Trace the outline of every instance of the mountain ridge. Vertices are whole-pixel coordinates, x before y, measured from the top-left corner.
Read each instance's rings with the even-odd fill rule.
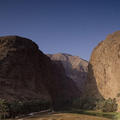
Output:
[[[66,75],[74,81],[81,92],[85,91],[84,90],[84,86],[87,79],[87,71],[88,61],[85,60],[80,58],[79,56],[74,56],[69,54],[63,53],[58,53],[56,54],[46,54],[52,59],[50,60],[57,61],[58,61],[62,63],[64,67]]]

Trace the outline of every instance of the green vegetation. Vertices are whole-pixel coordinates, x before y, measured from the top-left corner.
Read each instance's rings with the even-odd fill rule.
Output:
[[[44,101],[37,100],[31,101],[33,100],[29,101],[22,101],[24,102],[18,101],[14,101],[14,102],[9,104],[9,108],[10,112],[9,110],[10,116],[10,117],[14,117],[13,118],[17,115],[26,114],[33,112],[37,112],[43,110],[49,109],[51,104],[50,103],[50,102],[43,100]]]
[[[49,109],[51,105],[52,104],[48,101],[42,100],[43,101],[39,100],[36,100],[22,101],[4,102],[6,101],[2,99],[0,99],[0,114],[1,118],[7,118],[5,117],[15,118],[15,116],[18,116],[23,114],[27,114],[33,112],[37,112],[43,110]]]
[[[88,110],[74,109],[70,109],[72,110],[68,112],[73,113],[75,113],[88,115],[101,117],[108,118],[114,120],[112,119],[117,120],[116,117],[120,114],[116,112],[105,112],[93,110]]]
[[[119,112],[117,113],[116,114],[113,118],[113,120],[120,120],[120,113]]]
[[[105,99],[98,100],[94,98],[81,99],[79,98],[74,100],[73,101],[73,107],[70,112],[75,113],[84,114],[104,117],[116,120],[120,120],[120,113],[118,113],[116,112],[118,107],[117,102],[116,104],[116,100],[115,98],[113,99],[110,98],[105,100]]]
[[[116,103],[116,99],[112,99],[110,98],[106,100],[102,99],[103,100],[99,100],[92,98],[86,99],[82,99],[78,98],[78,99],[73,100],[73,104],[71,109],[70,107],[72,106],[67,106],[70,108],[68,109],[64,109],[61,111],[66,112],[63,110],[67,110],[66,113],[72,113],[83,114],[96,116],[110,118],[115,120],[119,120],[120,118],[120,114],[115,112],[117,109],[118,105]],[[0,100],[0,117],[3,118],[7,118],[7,117],[11,118],[15,118],[17,116],[24,115],[33,112],[37,112],[51,108],[51,103],[49,101],[41,100],[37,100],[21,101],[17,100],[12,102],[6,102],[5,100],[1,99]],[[68,101],[69,105],[71,105],[71,101],[70,104]],[[63,109],[64,107],[65,102],[63,105]]]
[[[116,99],[115,98],[113,99],[110,98],[105,100],[105,99],[98,100],[94,98],[81,99],[79,98],[74,100],[73,101],[73,108],[81,109],[86,110],[99,110],[105,112],[113,112],[117,111],[118,106],[116,102]]]
[[[80,99],[82,98],[78,98],[74,100],[73,101],[73,108],[83,109],[84,110],[93,110],[96,106],[96,99],[94,98],[89,98],[91,97],[87,98],[84,98]]]
[[[116,101],[115,97],[114,99],[109,98],[109,99],[103,101],[103,103],[101,107],[101,110],[104,112],[113,112],[117,111],[118,106],[116,102]],[[99,104],[98,102],[97,105]]]
[[[0,99],[0,119],[3,119],[1,118],[5,119],[5,118],[8,114],[8,107],[6,101],[2,99]]]

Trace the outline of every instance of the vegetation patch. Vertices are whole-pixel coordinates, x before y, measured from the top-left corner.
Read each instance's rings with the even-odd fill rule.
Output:
[[[65,111],[62,113],[66,112],[64,113],[71,113],[82,114],[86,115],[95,116],[107,118],[114,120],[119,120],[116,118],[120,118],[119,116],[120,114],[116,112],[106,112],[91,110],[86,110],[76,109],[72,109],[69,111]]]
[[[118,107],[118,105],[115,98],[114,99],[108,98],[110,99],[101,99],[91,98],[87,98],[83,99],[79,98],[74,100],[73,101],[73,108],[81,109],[86,110],[99,110],[103,112],[113,112],[117,111]]]
[[[49,101],[41,100],[37,100],[21,101],[17,101],[17,100],[12,102],[8,102],[3,99],[0,99],[0,118],[16,118],[14,117],[26,114],[33,112],[37,112],[48,109],[51,107],[51,103]]]

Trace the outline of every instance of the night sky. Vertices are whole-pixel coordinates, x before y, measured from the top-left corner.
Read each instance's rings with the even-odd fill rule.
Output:
[[[89,60],[91,53],[93,49],[100,41],[105,39],[107,35],[118,30],[120,30],[120,0],[0,0],[0,36],[11,35],[17,35],[31,39],[36,42],[39,46],[40,50],[41,50],[45,53],[57,53],[59,52],[64,53],[68,53],[74,55],[79,56],[84,59]]]

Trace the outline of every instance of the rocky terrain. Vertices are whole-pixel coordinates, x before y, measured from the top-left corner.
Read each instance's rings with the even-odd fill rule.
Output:
[[[74,56],[67,54],[60,53],[56,54],[50,54],[46,55],[41,51],[39,49],[36,43],[31,40],[17,36],[12,36],[0,37],[0,98],[3,98],[9,101],[18,100],[25,100],[36,99],[47,100],[52,101],[54,108],[62,108],[67,105],[71,104],[71,100],[74,98],[92,96],[90,97],[103,98],[116,98],[120,107],[120,74],[119,76],[120,70],[120,31],[115,32],[115,33],[108,35],[106,39],[98,44],[94,49],[91,56],[89,63],[82,59],[77,56]]]
[[[88,82],[88,86],[86,86],[91,88],[91,90],[90,94],[94,94],[96,96],[97,96],[101,94],[104,98],[116,98],[119,104],[120,102],[119,98],[120,96],[120,31],[118,31],[112,34],[108,35],[106,39],[98,44],[94,49],[92,53],[91,58],[89,63],[88,72],[89,81]],[[98,90],[100,94],[96,94],[96,90],[98,93]],[[97,87],[97,89],[93,89]]]
[[[57,53],[59,54],[48,54],[48,56],[52,59],[50,60],[56,61],[60,62],[59,61],[63,64],[65,71],[66,75],[74,81],[81,92],[85,92],[84,91],[85,86],[84,88],[87,79],[87,75],[88,67],[87,69],[88,63],[86,60],[84,60],[77,56],[73,56],[69,54],[61,53]]]
[[[39,99],[52,100],[54,107],[58,108],[62,104],[68,104],[71,99],[77,97],[79,92],[79,91],[73,81],[66,76],[62,64],[51,61],[46,55],[41,52],[36,44],[31,40],[17,36],[8,36],[4,37],[0,37],[0,98],[3,98],[10,101],[17,99],[20,100]]]

